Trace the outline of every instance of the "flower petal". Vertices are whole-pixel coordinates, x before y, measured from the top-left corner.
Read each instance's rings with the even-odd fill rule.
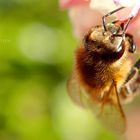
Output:
[[[71,8],[69,13],[72,24],[74,29],[74,33],[76,37],[81,38],[92,26],[99,25],[101,24],[101,20],[103,15],[98,11],[97,10],[93,10],[89,8],[89,4],[85,5],[81,5]]]
[[[76,5],[87,3],[90,1],[88,0],[59,0],[59,4],[62,10],[63,9],[67,9]]]
[[[133,16],[135,17],[138,13],[140,8],[140,0],[113,0],[116,5],[119,6],[117,5],[122,5],[122,6],[131,8],[131,12],[124,18],[127,19]]]

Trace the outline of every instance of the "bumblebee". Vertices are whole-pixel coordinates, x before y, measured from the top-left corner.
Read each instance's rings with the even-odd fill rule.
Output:
[[[75,62],[72,75],[68,83],[68,92],[73,101],[82,106],[88,108],[90,108],[100,121],[105,125],[116,132],[123,133],[125,130],[126,125],[126,121],[124,112],[122,108],[122,104],[129,100],[131,96],[133,97],[138,90],[140,81],[139,69],[140,67],[140,58],[133,66],[129,58],[129,54],[133,54],[136,49],[132,34],[126,33],[127,28],[133,17],[129,18],[125,22],[121,22],[115,19],[115,20],[107,23],[106,19],[116,12],[124,8],[125,7],[121,7],[103,16],[102,21],[104,25],[99,25],[92,28],[86,33],[80,47],[77,48],[75,54]]]

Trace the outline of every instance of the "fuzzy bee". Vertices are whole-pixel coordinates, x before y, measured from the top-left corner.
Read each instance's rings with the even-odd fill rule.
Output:
[[[84,37],[83,41],[80,46],[76,49],[75,56],[75,63],[72,75],[68,83],[68,92],[71,97],[73,101],[82,106],[88,108],[90,108],[100,121],[105,125],[111,129],[119,133],[124,133],[126,125],[125,115],[122,108],[122,104],[126,102],[132,96],[134,96],[139,87],[140,79],[139,73],[140,63],[139,59],[134,66],[129,59],[129,54],[135,53],[136,47],[133,40],[133,36],[127,33],[126,34],[126,30],[133,17],[121,23],[119,20],[111,21],[113,22],[106,23],[106,18],[125,7],[121,7],[107,14],[102,18],[103,24],[102,26],[96,26],[90,29]]]

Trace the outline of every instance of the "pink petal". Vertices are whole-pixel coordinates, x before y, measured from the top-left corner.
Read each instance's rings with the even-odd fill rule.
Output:
[[[132,7],[128,7],[123,9],[122,9],[116,13],[117,18],[122,21],[126,20],[127,18],[128,20],[128,14],[129,16],[133,8]]]
[[[80,4],[84,4],[89,2],[89,0],[59,0],[59,4],[61,8],[62,9],[66,9]]]
[[[140,9],[140,0],[113,0],[114,2],[117,6],[120,5],[122,6],[131,8],[131,10],[128,15],[125,16],[124,19],[127,19],[133,16],[135,17],[138,13]]]
[[[121,0],[113,0],[116,5],[119,5]]]
[[[125,7],[131,7],[140,3],[140,1],[138,0],[113,0],[113,1],[117,6],[120,5],[124,6]]]
[[[103,15],[98,11],[97,10],[93,10],[89,8],[89,4],[85,5],[81,5],[74,7],[70,9],[70,17],[73,27],[75,36],[79,38],[83,37],[84,34],[93,26],[101,24],[101,20]]]
[[[136,5],[132,8],[131,12],[128,16],[127,18],[138,16],[137,15],[140,9],[140,4],[137,4],[139,5]]]
[[[126,8],[125,8],[121,10],[116,13],[117,18],[121,21],[125,21],[129,18],[132,17],[132,13],[133,7],[128,7]],[[136,14],[134,18],[131,22],[128,28],[128,30],[130,30],[134,27],[136,26],[137,22],[137,21],[140,17],[140,12]]]

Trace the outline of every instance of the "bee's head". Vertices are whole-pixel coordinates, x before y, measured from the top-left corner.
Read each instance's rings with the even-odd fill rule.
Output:
[[[86,50],[90,52],[99,56],[105,60],[118,60],[123,55],[124,51],[123,38],[118,36],[113,36],[115,33],[119,31],[119,27],[118,29],[114,24],[112,25],[107,26],[108,30],[109,31],[104,31],[103,27],[101,26],[97,26],[93,28],[85,35],[84,40],[84,45]]]

